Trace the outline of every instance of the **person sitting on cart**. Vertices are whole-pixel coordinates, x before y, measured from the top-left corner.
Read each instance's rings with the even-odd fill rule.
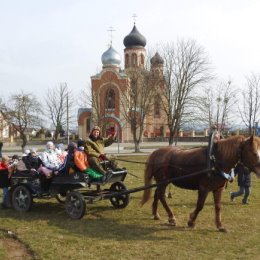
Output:
[[[39,169],[42,165],[42,161],[38,155],[37,152],[36,148],[32,148],[27,156],[24,156],[22,159],[24,162],[27,169],[31,172],[39,171]]]
[[[43,165],[38,169],[40,173],[41,173],[47,177],[47,178],[51,178],[53,174],[53,173],[58,171],[62,164],[55,149],[54,143],[52,141],[48,141],[46,145],[46,150],[41,154],[40,158],[42,162]]]
[[[108,160],[108,159],[104,152],[104,148],[111,145],[114,143],[116,136],[116,132],[110,135],[106,138],[102,137],[101,134],[100,129],[98,126],[94,126],[90,134],[88,139],[86,141],[85,148],[85,152],[86,152],[88,156],[88,160],[91,168],[103,174],[106,174],[106,172],[100,164],[100,162]]]
[[[96,181],[105,181],[105,176],[107,176],[108,175],[104,175],[89,167],[88,158],[88,157],[85,151],[84,150],[85,144],[86,142],[82,140],[79,140],[77,144],[77,148],[74,152],[74,162],[76,166],[80,171],[85,173],[89,176],[91,180]]]
[[[10,160],[9,163],[9,174],[12,175],[15,171],[16,173],[18,163],[20,160],[19,156],[15,154],[14,154]]]
[[[55,150],[56,150],[57,153],[60,161],[62,162],[60,163],[64,163],[67,155],[68,155],[68,152],[65,150],[64,145],[65,144],[61,143],[57,145]]]

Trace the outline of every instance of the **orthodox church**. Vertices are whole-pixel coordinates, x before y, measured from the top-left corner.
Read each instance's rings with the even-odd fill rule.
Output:
[[[117,131],[119,142],[131,142],[133,138],[129,121],[125,115],[128,109],[126,106],[131,98],[129,91],[131,87],[131,81],[133,81],[133,71],[144,71],[151,76],[147,84],[152,85],[157,93],[150,104],[150,108],[145,120],[143,138],[166,136],[166,118],[165,113],[162,109],[158,95],[160,95],[160,89],[165,86],[163,72],[163,60],[160,55],[156,52],[154,56],[150,59],[149,70],[146,67],[146,39],[138,30],[135,23],[131,32],[124,38],[123,43],[125,47],[124,52],[124,69],[121,69],[121,58],[118,52],[114,49],[112,45],[103,53],[101,58],[102,64],[102,69],[98,74],[91,76],[92,108],[80,108],[78,111],[78,124],[79,138],[85,139],[89,136],[91,129],[94,125],[100,126],[102,130],[102,134],[106,136],[110,133]],[[137,91],[134,95],[138,95]],[[146,87],[144,85],[139,87]]]

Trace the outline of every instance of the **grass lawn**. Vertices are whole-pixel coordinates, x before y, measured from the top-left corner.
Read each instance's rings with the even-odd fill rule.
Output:
[[[242,198],[237,198],[233,204],[229,202],[229,192],[237,189],[237,181],[229,184],[223,195],[222,212],[223,225],[228,229],[228,233],[222,233],[216,230],[214,222],[214,209],[212,195],[208,197],[206,204],[198,218],[194,229],[187,228],[187,222],[189,214],[194,208],[197,195],[195,191],[185,190],[170,186],[173,198],[168,200],[177,220],[177,227],[167,226],[167,215],[160,204],[159,209],[162,220],[158,221],[151,220],[151,201],[142,207],[139,206],[142,192],[132,193],[129,205],[124,209],[117,210],[112,207],[111,203],[107,200],[100,201],[93,204],[87,204],[87,210],[85,216],[80,220],[70,220],[65,212],[64,205],[58,203],[55,199],[45,200],[36,200],[31,211],[23,214],[17,212],[12,209],[0,210],[0,217],[1,229],[10,230],[22,241],[35,253],[35,259],[58,260],[83,260],[105,259],[110,260],[173,259],[181,260],[188,259],[198,260],[209,259],[229,259],[260,259],[260,182],[254,175],[252,191],[248,205],[241,205]],[[120,166],[127,168],[129,173],[126,178],[125,183],[128,188],[143,186],[143,172],[144,164],[139,163],[119,162]],[[5,259],[6,253],[4,241],[5,236],[0,230],[0,259]],[[141,162],[145,160],[145,156],[131,156],[119,158]]]

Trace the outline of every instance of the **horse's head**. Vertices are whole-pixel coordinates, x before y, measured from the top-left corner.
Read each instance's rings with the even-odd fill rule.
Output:
[[[244,165],[250,169],[250,171],[252,171],[256,173],[257,177],[260,177],[260,138],[258,137],[252,136],[248,138],[247,138],[243,146],[241,154],[241,159]]]

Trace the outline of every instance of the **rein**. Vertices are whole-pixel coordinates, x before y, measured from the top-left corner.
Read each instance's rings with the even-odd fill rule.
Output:
[[[195,176],[199,175],[203,173],[206,173],[212,170],[209,169],[206,169],[199,171],[186,175],[175,177],[153,184],[144,186],[142,186],[135,188],[127,190],[125,190],[117,192],[110,194],[109,193],[109,197],[113,197],[120,196],[126,194],[133,193],[149,189],[160,186],[166,184],[168,184],[172,182],[181,180]],[[107,196],[106,194],[105,196]]]
[[[127,162],[131,163],[135,163],[147,165],[154,165],[167,166],[174,167],[178,169],[184,169],[179,167],[178,167],[173,164],[165,162],[161,163],[154,163],[148,162],[150,163],[139,161],[135,161],[120,159],[116,158],[117,161]],[[193,164],[195,165],[188,165],[191,166],[197,166],[197,164]]]
[[[153,163],[147,162],[135,161],[120,159],[117,158],[116,160],[124,162],[135,163],[147,165],[157,165],[161,167],[166,167],[164,166],[172,167],[176,169],[180,170],[187,173],[188,172],[190,172],[190,170],[184,168],[186,167],[180,167],[170,163],[171,162]],[[235,164],[232,168],[236,167],[236,166],[238,163],[242,163],[243,165],[243,149],[245,141],[243,139],[239,145],[239,147],[237,153],[237,160]],[[218,160],[217,161],[215,156],[215,158],[214,164],[216,167],[216,169],[222,170],[220,169],[224,167],[218,167],[222,165],[223,161]],[[214,171],[214,169],[208,169],[208,168],[198,172],[207,172]],[[183,175],[186,177],[190,176],[190,174],[186,174],[188,175]],[[193,166],[191,165],[187,166],[189,167]]]
[[[161,163],[150,163],[137,161],[133,161],[121,159],[116,158],[117,161],[127,162],[131,163],[135,163],[147,165],[158,165],[164,167],[162,166],[167,166],[180,170],[184,172],[189,172],[191,171],[184,169],[186,168],[179,167],[173,164],[167,162]],[[205,169],[208,171],[212,171],[212,169]],[[129,175],[133,175],[133,176],[135,175],[131,174]],[[188,165],[191,166],[193,165]],[[187,176],[189,175],[184,175]]]
[[[147,164],[147,162],[135,161],[120,159],[116,158],[117,161],[127,162],[132,163],[145,164]]]

